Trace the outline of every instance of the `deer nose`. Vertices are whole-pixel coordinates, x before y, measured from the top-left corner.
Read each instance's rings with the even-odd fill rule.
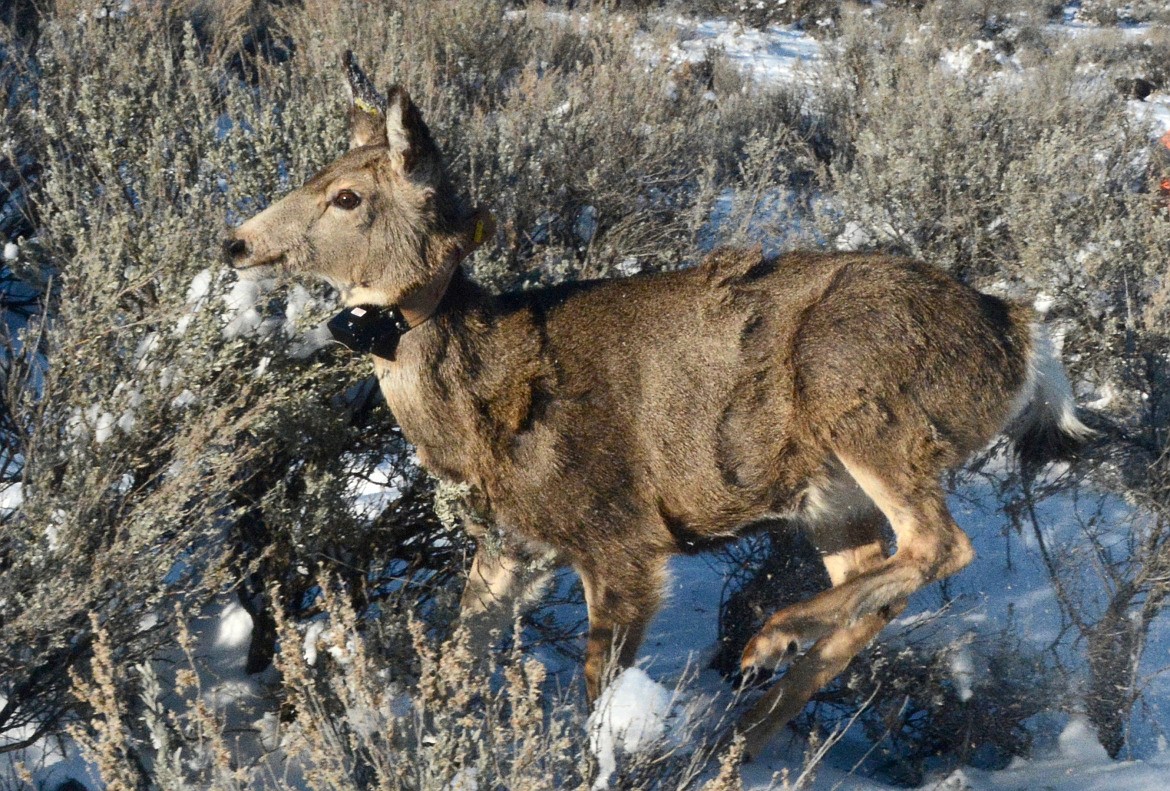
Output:
[[[237,262],[246,257],[250,254],[250,247],[244,239],[236,237],[227,237],[223,244],[224,252],[229,262]]]

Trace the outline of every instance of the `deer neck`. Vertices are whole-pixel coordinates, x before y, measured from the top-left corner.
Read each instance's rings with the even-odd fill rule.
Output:
[[[530,402],[532,370],[539,370],[540,345],[528,322],[500,314],[495,299],[456,269],[444,296],[429,319],[402,335],[394,360],[375,357],[375,370],[386,401],[408,441],[414,445],[424,467],[441,477],[470,483],[489,493],[515,433],[523,422]]]

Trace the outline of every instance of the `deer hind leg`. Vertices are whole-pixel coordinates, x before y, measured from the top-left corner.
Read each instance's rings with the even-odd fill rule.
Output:
[[[852,503],[839,515],[812,522],[806,529],[807,535],[820,553],[832,587],[840,586],[865,571],[878,567],[889,554],[884,517],[860,491],[856,490]],[[743,653],[743,666],[776,668],[795,658],[803,647],[846,625],[815,618],[799,604],[781,611],[771,618],[746,646]]]
[[[799,658],[783,677],[742,717],[737,726],[744,735],[746,754],[756,758],[775,733],[799,713],[814,693],[843,671],[849,663],[905,606],[905,600],[900,600],[864,617],[851,625],[831,630],[821,636],[807,653]],[[883,563],[888,553],[884,520],[880,513],[871,511],[842,526],[835,526],[813,533],[812,538],[823,555],[823,560],[833,586],[838,586]],[[796,645],[780,644],[780,638],[766,626],[749,644],[745,651],[745,663],[760,664],[754,657],[768,654],[785,660],[796,652]]]
[[[774,665],[794,643],[818,638],[840,628],[851,626],[866,617],[907,599],[911,594],[929,583],[953,574],[968,564],[975,555],[970,541],[950,516],[942,489],[934,475],[921,477],[917,480],[894,473],[880,475],[842,455],[840,461],[859,486],[888,519],[897,542],[896,554],[844,582],[806,601],[784,609],[770,619],[744,656],[743,667]]]
[[[659,607],[665,570],[665,560],[660,560],[639,567],[623,565],[618,571],[611,565],[603,571],[580,569],[588,611],[589,625],[584,666],[587,697],[590,707],[594,705],[608,681],[620,670],[632,666],[648,625]]]
[[[857,620],[853,625],[832,632],[818,640],[807,653],[798,658],[785,673],[739,721],[737,728],[745,736],[745,753],[750,758],[756,758],[777,731],[798,715],[812,696],[845,669],[849,663],[906,606],[903,599]]]

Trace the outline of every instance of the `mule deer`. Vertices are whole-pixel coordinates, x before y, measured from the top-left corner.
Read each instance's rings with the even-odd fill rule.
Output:
[[[975,291],[925,263],[873,254],[802,252],[769,259],[758,250],[717,249],[694,269],[494,295],[471,282],[459,264],[491,231],[487,213],[468,209],[448,180],[441,155],[416,106],[399,86],[380,96],[348,56],[350,150],[300,187],[236,229],[224,244],[236,268],[269,267],[322,277],[337,287],[347,306],[400,310],[404,333],[373,365],[389,406],[424,466],[441,478],[469,483],[510,538],[502,557],[480,548],[462,601],[469,616],[523,595],[529,558],[572,565],[584,584],[589,623],[584,672],[589,700],[597,699],[608,661],[629,665],[660,600],[668,557],[703,549],[776,517],[803,527],[822,555],[833,587],[772,616],[743,652],[743,668],[792,666],[740,723],[752,755],[896,615],[914,591],[963,569],[973,558],[972,544],[949,514],[940,478],[1008,427],[1025,454],[1089,434],[1076,417],[1068,383],[1030,308]]]

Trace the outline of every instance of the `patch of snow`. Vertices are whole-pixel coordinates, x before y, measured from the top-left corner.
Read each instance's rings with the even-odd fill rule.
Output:
[[[1144,101],[1130,100],[1127,103],[1129,109],[1136,117],[1149,121],[1154,128],[1154,137],[1160,137],[1170,132],[1170,93],[1163,92],[1149,95]]]
[[[307,324],[306,318],[321,307],[320,302],[314,295],[301,285],[295,284],[289,289],[286,299],[284,333],[298,342],[290,353],[294,358],[303,358],[331,343],[332,339],[325,322],[318,322],[306,328],[302,326]]]
[[[283,318],[275,317],[264,317],[259,308],[273,285],[269,280],[251,280],[240,278],[233,285],[223,299],[225,309],[223,315],[225,322],[223,333],[224,339],[233,340],[238,338],[255,336],[264,337],[278,329],[283,322]]]
[[[246,649],[250,643],[253,629],[253,618],[238,602],[229,602],[220,613],[214,644],[218,648],[237,649],[242,648]]]
[[[951,674],[960,700],[964,702],[969,701],[973,694],[972,683],[974,676],[974,669],[973,660],[969,645],[965,645],[952,655],[950,663]]]
[[[872,236],[861,223],[851,219],[845,225],[844,229],[836,238],[834,244],[837,249],[843,251],[853,251],[860,250],[872,245],[874,241]]]
[[[347,488],[351,503],[350,512],[360,519],[374,519],[401,498],[403,489],[408,481],[398,472],[402,463],[393,458],[385,458],[371,471],[366,471],[364,464],[352,459],[346,464],[349,480]]]
[[[26,748],[0,752],[0,787],[52,789],[66,787],[71,780],[88,789],[93,778],[100,776],[97,767],[89,764],[81,757],[75,744],[70,739],[43,739]],[[0,740],[0,749],[26,739],[34,733],[37,724],[30,723],[21,727],[10,730]],[[0,709],[7,703],[7,698],[0,694]],[[30,775],[32,783],[27,783],[23,778]]]
[[[24,500],[23,487],[22,482],[17,481],[8,484],[0,488],[0,519],[7,518],[17,511],[22,505]]]
[[[995,46],[994,42],[981,39],[967,44],[959,49],[945,51],[940,56],[940,61],[951,70],[959,74],[965,74],[979,61],[991,56],[994,52]]]
[[[100,445],[106,442],[112,435],[116,423],[113,413],[102,411],[96,404],[90,408],[89,413],[93,427],[93,437],[95,442]]]
[[[119,418],[117,422],[118,428],[124,433],[128,434],[132,433],[136,424],[136,417],[133,410],[126,410]]]
[[[158,348],[160,337],[157,332],[150,332],[141,340],[137,346],[133,356],[137,370],[144,370],[147,366],[148,357]]]
[[[615,265],[615,269],[623,276],[631,276],[642,271],[642,264],[637,258],[631,256],[623,259]]]
[[[593,789],[606,788],[610,777],[616,768],[617,751],[634,754],[663,739],[673,697],[670,691],[654,681],[641,668],[631,667],[619,674],[602,693],[589,720],[590,746],[599,763],[599,773]]]
[[[335,640],[327,649],[332,659],[338,664],[344,666],[351,664],[356,653],[356,646],[352,637],[346,639],[344,647],[337,645]],[[331,632],[327,632],[323,637],[332,637],[335,635]]]
[[[763,30],[743,26],[738,22],[722,19],[696,20],[677,16],[673,21],[680,31],[680,40],[671,46],[668,56],[675,63],[697,63],[706,60],[709,51],[717,52],[759,85],[776,85],[808,79],[822,58],[821,46],[818,41],[795,27],[775,25]]]
[[[187,302],[194,305],[202,303],[208,296],[212,282],[212,273],[210,269],[203,269],[193,277],[189,285],[186,297]]]
[[[1056,298],[1053,296],[1044,292],[1038,292],[1035,297],[1033,302],[1033,306],[1036,311],[1043,316],[1047,314],[1056,303]]]
[[[276,712],[269,711],[264,713],[254,724],[257,730],[260,744],[263,750],[271,752],[279,748],[281,741],[281,725],[279,717]]]
[[[310,666],[315,666],[318,658],[318,642],[326,630],[327,624],[322,620],[318,620],[310,623],[306,629],[302,647],[305,662]]]
[[[179,336],[185,335],[194,314],[205,308],[208,303],[212,285],[216,282],[210,269],[205,268],[196,274],[189,284],[186,296],[186,301],[189,307],[187,312],[178,318],[175,325],[174,333]]]
[[[1076,716],[1071,719],[1059,735],[1058,744],[1061,755],[1077,763],[1096,762],[1105,762],[1109,760],[1108,756],[1104,748],[1100,743],[1093,727],[1084,717]]]
[[[795,190],[779,186],[767,188],[758,193],[727,188],[715,200],[707,222],[699,229],[698,244],[700,251],[707,252],[720,245],[729,244],[742,246],[760,244],[765,255],[775,255],[805,237],[806,229],[801,219],[802,212],[798,204],[799,196]]]
[[[3,257],[5,261],[15,261],[19,255],[19,248],[14,242],[9,242],[5,244],[3,251]]]
[[[147,632],[158,626],[160,620],[157,612],[150,612],[141,616],[139,620],[138,629],[140,633]]]
[[[467,767],[459,770],[446,787],[446,791],[475,791],[479,788],[478,779],[478,770],[474,767]]]

